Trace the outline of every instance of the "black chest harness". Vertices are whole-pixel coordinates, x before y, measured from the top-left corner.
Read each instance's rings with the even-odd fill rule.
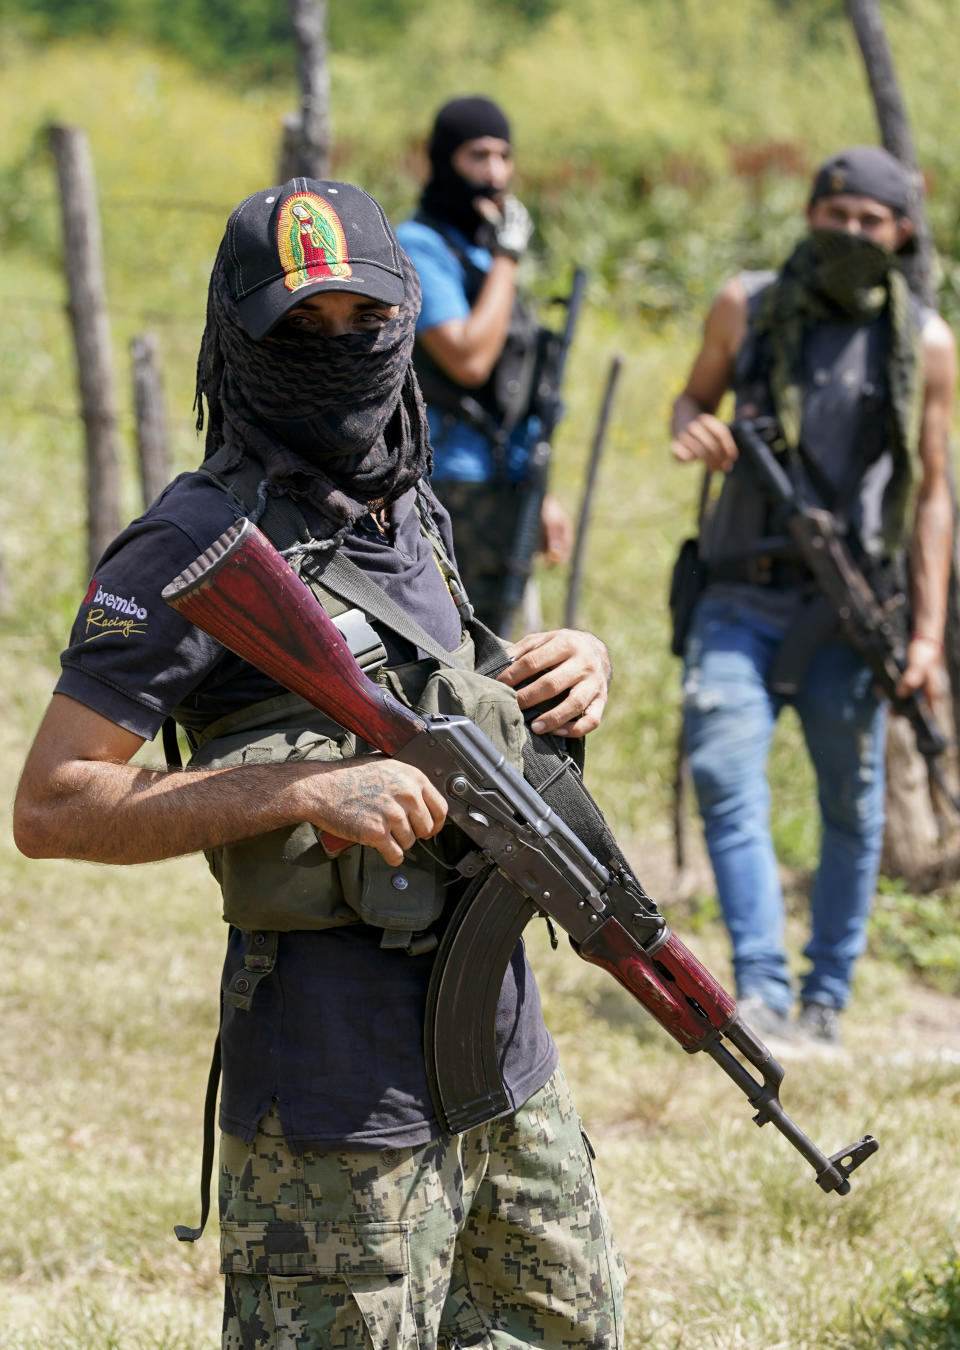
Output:
[[[496,447],[502,447],[518,424],[531,413],[536,390],[538,361],[545,331],[536,321],[530,303],[519,294],[515,294],[504,347],[487,381],[477,389],[468,389],[456,383],[430,356],[418,340],[415,345],[413,363],[425,400],[454,421],[462,421],[482,432]],[[439,234],[463,269],[466,298],[472,309],[488,273],[472,260],[442,221],[421,211],[414,218]]]

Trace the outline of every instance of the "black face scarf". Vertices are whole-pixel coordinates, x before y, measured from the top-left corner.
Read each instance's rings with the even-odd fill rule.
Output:
[[[493,198],[497,195],[497,189],[490,185],[478,187],[467,180],[448,163],[436,169],[423,190],[420,200],[420,209],[426,215],[453,226],[473,243],[488,221],[475,209],[474,202],[478,197]]]
[[[375,332],[326,337],[296,330],[253,341],[240,323],[226,283],[221,255],[215,263],[208,293],[207,322],[198,359],[197,388],[198,429],[204,426],[203,398],[207,404],[206,457],[227,446],[229,468],[248,456],[260,462],[272,490],[309,501],[325,521],[317,536],[339,540],[372,508],[395,500],[430,471],[432,464],[424,405],[410,361],[420,300],[419,280],[406,255],[402,254],[405,292],[399,315]]]

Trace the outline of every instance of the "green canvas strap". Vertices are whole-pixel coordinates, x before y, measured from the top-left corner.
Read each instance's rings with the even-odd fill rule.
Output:
[[[456,657],[434,639],[398,604],[365,573],[343,554],[336,552],[323,562],[321,576],[327,587],[344,600],[363,610],[371,617],[377,619],[414,646],[449,667],[462,667]]]

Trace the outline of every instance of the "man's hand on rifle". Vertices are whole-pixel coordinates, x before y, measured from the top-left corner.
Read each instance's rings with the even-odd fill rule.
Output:
[[[598,726],[605,708],[612,671],[608,650],[596,635],[580,630],[562,629],[551,632],[528,634],[506,647],[513,662],[497,677],[501,682],[517,690],[519,706],[524,710],[555,699],[560,700],[530,725],[535,733],[548,732],[579,739]]]
[[[403,863],[403,856],[418,840],[434,837],[443,826],[447,813],[447,801],[419,768],[375,753],[344,763],[325,766],[301,780],[296,789],[304,799],[304,815],[318,830],[346,840],[375,848],[391,866]]]
[[[896,690],[898,697],[906,697],[918,690],[922,691],[930,704],[934,703],[939,690],[938,673],[941,665],[942,643],[939,639],[914,633],[907,648],[905,669]]]
[[[738,457],[738,452],[728,426],[709,412],[701,412],[675,429],[671,445],[671,451],[675,459],[683,463],[699,460],[712,472],[729,472]]]

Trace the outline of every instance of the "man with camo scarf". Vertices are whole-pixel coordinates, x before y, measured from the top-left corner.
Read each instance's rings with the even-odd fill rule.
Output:
[[[198,471],[181,475],[105,552],[80,607],[54,695],[23,772],[15,809],[15,838],[25,854],[133,864],[203,850],[221,887],[229,934],[222,984],[219,1195],[225,1350],[370,1350],[513,1346],[622,1347],[622,1267],[593,1178],[592,1157],[560,1068],[521,941],[510,959],[497,1007],[497,1053],[510,1111],[458,1135],[445,1132],[433,1111],[423,1051],[424,1007],[438,939],[465,881],[447,857],[446,801],[420,770],[375,753],[183,619],[160,592],[241,515],[249,515],[297,564],[370,673],[421,689],[436,666],[416,639],[456,652],[468,683],[521,734],[523,709],[539,707],[530,729],[579,739],[598,724],[606,701],[610,659],[598,638],[565,630],[531,635],[506,649],[512,660],[495,682],[470,668],[475,626],[457,579],[448,517],[429,489],[430,446],[423,404],[410,362],[420,285],[378,202],[352,184],[299,179],[251,195],[232,212],[213,270],[197,377],[198,425],[206,427],[206,458]],[[408,616],[404,626],[349,608],[323,580],[331,553],[345,557]],[[146,768],[129,762],[172,716],[193,752],[188,772]],[[332,859],[317,841],[324,831],[359,845]]]
[[[846,526],[847,540],[888,597],[901,587],[910,481],[918,480],[910,555],[912,618],[900,693],[932,689],[941,654],[951,547],[952,510],[946,470],[956,363],[953,335],[942,319],[911,296],[899,259],[912,246],[908,177],[896,158],[876,147],[858,145],[830,157],[814,177],[806,214],[809,229],[778,273],[741,272],[721,290],[707,318],[700,350],[672,413],[673,454],[680,463],[700,462],[724,480],[700,535],[708,582],[694,610],[685,652],[684,735],[723,912],[731,936],[740,1008],[762,1036],[823,1047],[838,1041],[838,1014],[847,1004],[855,961],[863,949],[883,838],[886,708],[874,692],[872,677],[851,646],[834,635],[811,649],[806,673],[792,699],[766,687],[771,665],[784,634],[800,632],[799,616],[816,589],[798,559],[782,546],[782,528],[749,474],[738,471],[731,429],[714,415],[728,388],[733,392],[737,416],[766,418],[803,505],[830,509]],[[810,899],[812,924],[797,1021],[791,1020],[792,982],[782,937],[782,899],[770,828],[766,759],[776,718],[787,701],[797,709],[816,775],[822,823],[821,856]]]

